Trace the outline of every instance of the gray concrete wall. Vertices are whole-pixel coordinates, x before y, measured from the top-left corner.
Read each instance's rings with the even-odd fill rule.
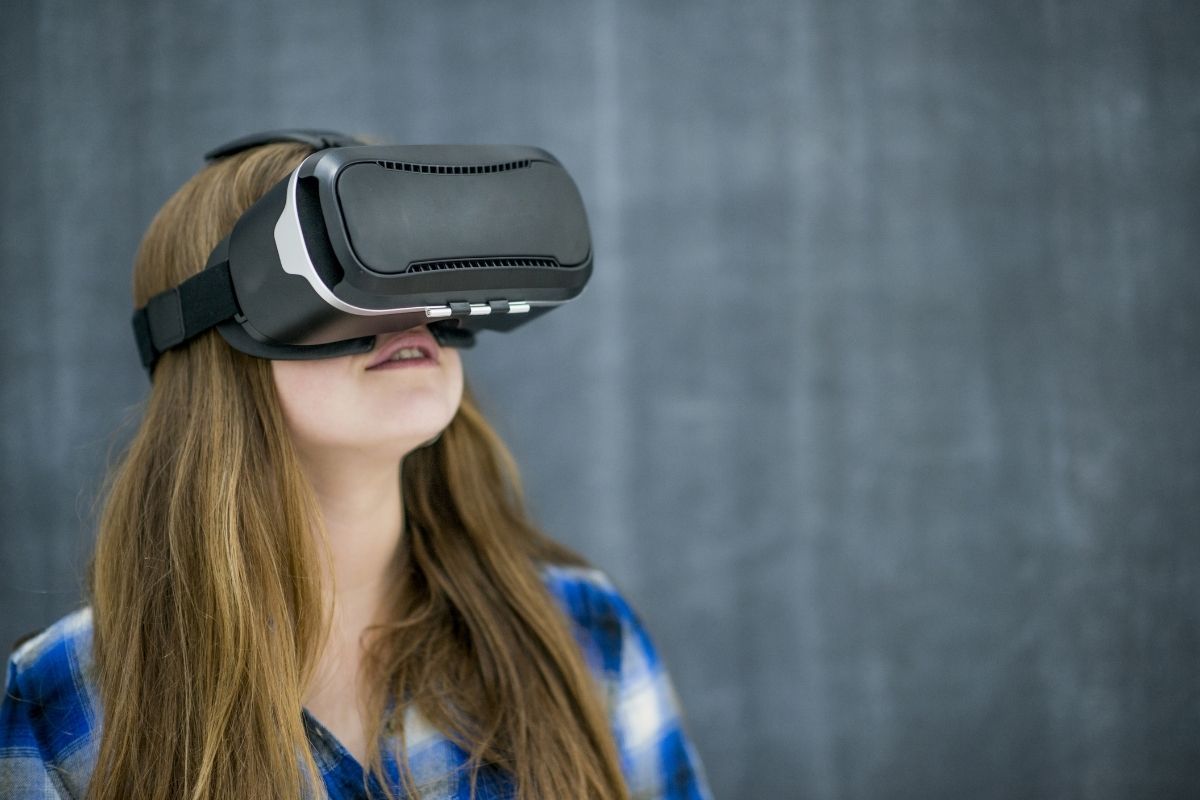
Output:
[[[518,454],[540,522],[609,571],[641,611],[672,671],[719,798],[1114,798],[1200,795],[1200,414],[1200,91],[1200,13],[1194,3],[1107,0],[986,3],[888,1],[320,3],[316,2],[15,3],[0,31],[4,179],[0,184],[0,509],[0,641],[51,621],[75,604],[94,526],[90,508],[115,431],[147,390],[128,329],[130,259],[149,218],[213,145],[245,132],[288,125],[342,128],[409,142],[521,142],[547,147],[575,174],[591,216],[598,267],[580,301],[511,336],[484,337],[466,365],[490,415]]]

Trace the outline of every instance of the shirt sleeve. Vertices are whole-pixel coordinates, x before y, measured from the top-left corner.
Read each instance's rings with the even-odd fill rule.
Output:
[[[605,698],[607,712],[621,760],[621,767],[633,800],[712,800],[700,759],[686,732],[680,703],[663,662],[643,623],[605,572],[597,568],[542,564],[542,576],[548,589],[563,607]]]
[[[614,592],[611,601],[620,620],[622,640],[620,666],[613,698],[613,723],[632,797],[636,800],[713,800],[699,756],[685,730],[682,709],[671,679],[655,646],[640,619],[622,596]]]
[[[0,701],[0,796],[6,800],[62,800],[63,796],[55,784],[36,733],[35,723],[39,710],[35,703],[23,697],[20,691],[15,662],[9,659],[4,695]]]

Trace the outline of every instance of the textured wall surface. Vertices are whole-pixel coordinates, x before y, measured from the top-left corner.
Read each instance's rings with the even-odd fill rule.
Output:
[[[482,337],[466,366],[485,407],[520,459],[539,521],[609,571],[641,612],[671,668],[716,794],[723,798],[1108,798],[1200,796],[1200,91],[1200,13],[1194,3],[1104,0],[985,3],[816,0],[570,3],[46,2],[13,4],[0,31],[4,180],[0,185],[0,641],[47,623],[76,604],[94,527],[91,507],[110,449],[146,391],[129,331],[128,269],[142,230],[210,146],[249,131],[292,125],[348,129],[406,142],[522,142],[549,148],[575,175],[591,215],[598,268],[581,300],[510,336]]]

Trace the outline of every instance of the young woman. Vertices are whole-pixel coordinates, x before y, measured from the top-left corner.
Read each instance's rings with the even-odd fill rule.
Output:
[[[20,646],[11,657],[0,719],[0,796],[7,798],[86,798],[90,800],[326,797],[521,798],[708,797],[702,770],[684,731],[669,679],[637,617],[603,574],[535,529],[523,509],[516,466],[465,388],[459,355],[419,327],[378,337],[371,352],[322,360],[270,361],[241,354],[212,330],[160,357],[140,428],[109,482],[89,579],[89,604]],[[218,160],[194,176],[162,207],[143,240],[133,272],[135,306],[196,272],[243,212],[313,150],[299,143],[258,146]]]

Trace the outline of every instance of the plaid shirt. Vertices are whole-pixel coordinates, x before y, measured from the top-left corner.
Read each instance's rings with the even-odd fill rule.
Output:
[[[680,707],[668,675],[638,617],[604,574],[595,570],[545,565],[541,571],[546,585],[567,614],[588,663],[603,687],[625,777],[634,798],[711,799],[700,761],[682,726]],[[84,798],[97,755],[101,719],[99,701],[90,675],[92,623],[89,607],[68,615],[19,647],[9,660],[5,695],[0,710],[0,796],[6,800]],[[410,769],[425,800],[466,800],[469,795],[469,776],[464,768],[468,756],[410,709],[406,717]],[[372,775],[367,791],[361,766],[317,720],[302,710],[303,721],[330,800],[385,797]],[[485,767],[477,777],[476,796],[482,800],[513,797],[513,786],[501,773]],[[385,747],[384,768],[394,792],[402,798],[397,765]]]

